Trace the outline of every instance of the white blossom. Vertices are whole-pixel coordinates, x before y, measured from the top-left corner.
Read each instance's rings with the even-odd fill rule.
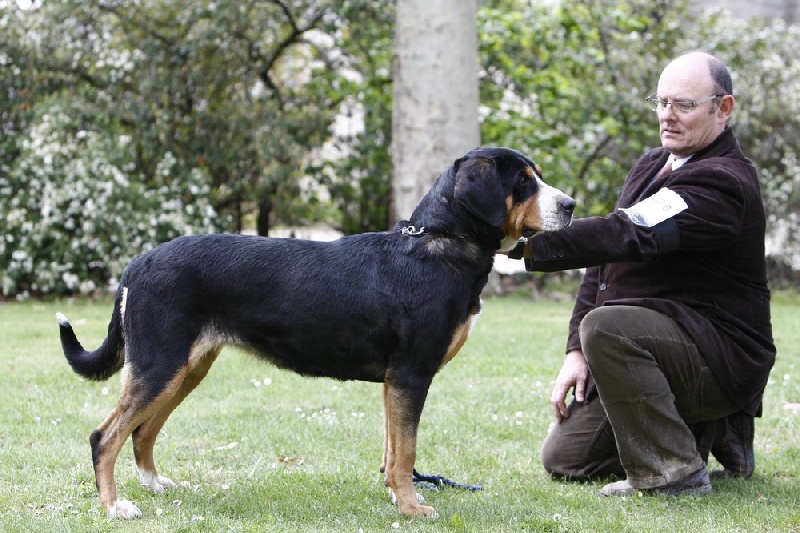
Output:
[[[0,242],[0,267],[3,296],[25,299],[33,292],[40,294],[71,292],[91,293],[99,288],[115,288],[122,272],[132,258],[163,241],[185,234],[213,231],[216,214],[209,201],[210,188],[207,174],[199,168],[181,169],[185,167],[170,151],[163,154],[157,169],[162,184],[158,190],[146,189],[139,178],[129,173],[136,167],[126,146],[131,140],[122,136],[114,140],[87,128],[70,135],[68,103],[54,101],[32,126],[20,143],[22,151],[14,166],[0,181],[0,218],[5,219],[4,234]],[[191,196],[191,210],[184,200]]]

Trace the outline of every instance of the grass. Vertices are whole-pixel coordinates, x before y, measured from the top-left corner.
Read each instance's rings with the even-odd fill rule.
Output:
[[[542,470],[537,453],[552,417],[549,399],[552,382],[560,366],[571,303],[535,302],[517,297],[487,300],[483,314],[463,351],[434,380],[420,427],[418,469],[485,487],[480,492],[420,490],[441,516],[432,522],[406,519],[388,502],[378,469],[383,442],[380,385],[303,379],[226,348],[202,386],[171,417],[155,447],[160,471],[180,484],[177,490],[153,495],[139,486],[129,442],[116,463],[120,494],[138,504],[145,516],[134,521],[110,521],[97,503],[87,435],[111,411],[119,392],[119,379],[94,384],[73,375],[60,351],[54,314],[60,310],[69,316],[85,346],[95,348],[105,335],[111,302],[0,303],[0,531],[49,531],[317,531],[542,531],[688,531],[699,532],[800,531],[800,447],[800,411],[790,409],[800,403],[800,302],[796,296],[777,296],[773,306],[773,320],[779,355],[765,398],[764,416],[756,421],[756,474],[749,480],[718,481],[709,497],[670,498],[650,495],[605,499],[595,496],[602,483],[567,483],[551,480]]]

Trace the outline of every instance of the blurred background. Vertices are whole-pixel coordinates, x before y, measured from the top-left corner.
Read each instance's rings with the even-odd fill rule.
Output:
[[[745,152],[759,167],[769,226],[767,241],[771,288],[800,290],[800,167],[800,86],[798,1],[559,0],[545,1],[501,0],[265,0],[246,2],[195,0],[0,0],[0,300],[108,293],[132,257],[176,236],[206,232],[246,232],[264,235],[331,239],[343,234],[386,230],[407,216],[432,181],[456,159],[479,144],[517,148],[537,161],[547,181],[578,199],[577,217],[609,213],[631,164],[646,150],[659,145],[656,115],[644,104],[666,62],[686,50],[701,49],[719,56],[731,68],[737,105],[732,124]],[[522,279],[540,289],[549,277],[519,273],[521,264],[499,261],[493,291]]]

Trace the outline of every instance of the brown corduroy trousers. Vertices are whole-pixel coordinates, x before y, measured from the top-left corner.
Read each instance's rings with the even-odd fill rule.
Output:
[[[682,479],[706,466],[707,449],[703,457],[696,431],[709,422],[733,413],[739,409],[718,384],[690,336],[674,321],[665,315],[643,307],[613,305],[597,308],[586,315],[580,326],[581,343],[597,391],[581,404],[572,402],[570,416],[551,428],[542,447],[541,458],[545,469],[552,474],[574,479],[586,479],[625,475],[633,487],[645,489],[663,486]]]

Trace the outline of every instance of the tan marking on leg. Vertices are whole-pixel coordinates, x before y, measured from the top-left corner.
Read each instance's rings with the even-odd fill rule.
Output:
[[[414,517],[427,517],[434,518],[438,515],[433,507],[420,505],[412,480],[414,466],[416,459],[416,443],[417,439],[415,423],[403,391],[396,388],[389,382],[385,395],[385,399],[388,406],[388,415],[389,451],[385,474],[386,481],[389,487],[389,498],[397,504],[402,514]]]
[[[220,346],[210,347],[206,344],[198,344],[192,351],[189,360],[188,371],[177,392],[163,404],[159,410],[137,428],[133,435],[133,447],[140,478],[142,485],[156,492],[161,492],[165,489],[175,487],[174,483],[168,478],[158,475],[154,459],[154,446],[157,438],[163,426],[170,415],[180,404],[200,383],[205,377],[221,350]]]
[[[384,381],[383,388],[383,398],[384,420],[384,441],[382,462],[380,471],[384,474],[384,483],[387,484],[386,474],[386,468],[389,462],[390,448],[389,449],[390,441],[390,431],[389,420],[390,418],[388,398],[388,384]]]
[[[114,475],[115,463],[122,447],[132,431],[159,410],[179,390],[188,370],[183,367],[156,398],[149,402],[139,396],[144,389],[137,388],[136,377],[126,370],[123,374],[123,386],[121,395],[115,408],[92,434],[91,440],[94,458],[94,467],[100,502],[108,510],[109,516],[117,516],[128,518],[140,515],[139,510],[129,502],[118,499]]]

